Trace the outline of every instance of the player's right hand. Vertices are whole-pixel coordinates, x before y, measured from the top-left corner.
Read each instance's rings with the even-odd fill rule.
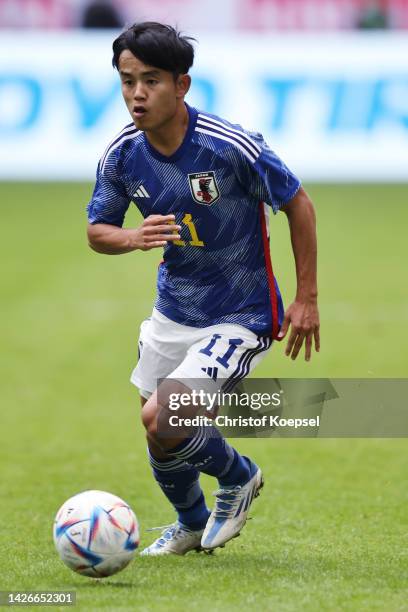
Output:
[[[134,248],[146,251],[151,249],[165,246],[168,242],[173,242],[181,238],[180,234],[181,226],[175,224],[175,215],[150,215],[145,219],[140,227],[133,231]]]

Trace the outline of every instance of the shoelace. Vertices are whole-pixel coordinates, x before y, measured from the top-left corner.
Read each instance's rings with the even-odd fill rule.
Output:
[[[242,498],[242,494],[240,495],[242,488],[241,486],[237,486],[229,489],[220,489],[212,493],[216,498],[216,504],[214,512],[214,517],[226,519],[232,517],[235,513],[240,502]]]
[[[174,540],[178,539],[182,534],[183,531],[188,532],[189,530],[181,526],[179,523],[176,522],[168,525],[155,527],[147,529],[148,532],[155,531],[162,531],[162,536],[157,540],[156,544],[163,546],[167,541]]]

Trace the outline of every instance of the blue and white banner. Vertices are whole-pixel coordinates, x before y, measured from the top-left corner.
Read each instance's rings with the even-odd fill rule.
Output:
[[[303,180],[408,181],[408,36],[401,33],[365,34],[350,33],[330,35],[231,35],[201,36],[197,47],[192,89],[187,100],[193,105],[263,133],[270,145]],[[26,33],[22,36],[2,32],[0,46],[0,179],[93,179],[97,162],[109,141],[130,120],[121,97],[118,75],[111,66],[111,43],[117,32],[99,33]]]

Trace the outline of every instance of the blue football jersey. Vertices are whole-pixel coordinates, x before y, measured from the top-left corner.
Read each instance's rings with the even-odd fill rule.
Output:
[[[132,201],[144,216],[174,214],[177,224],[181,225],[181,240],[167,244],[164,248],[164,260],[159,267],[155,307],[172,321],[195,327],[205,327],[222,323],[240,324],[259,335],[277,335],[283,316],[283,306],[279,288],[273,273],[269,246],[268,213],[271,208],[275,213],[297,193],[301,183],[267,145],[260,134],[249,132],[220,118],[187,106],[189,114],[189,124],[183,143],[172,156],[164,156],[151,146],[143,131],[137,130],[133,123],[127,125],[108,146],[98,165],[96,185],[87,211],[90,224],[104,223],[122,226],[126,212]]]

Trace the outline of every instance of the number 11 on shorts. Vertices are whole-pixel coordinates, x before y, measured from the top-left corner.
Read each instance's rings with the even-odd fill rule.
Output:
[[[239,338],[229,339],[229,347],[226,352],[222,356],[218,356],[215,360],[227,369],[229,366],[229,361],[238,346],[242,344],[243,340]],[[222,336],[218,334],[214,334],[211,340],[207,346],[199,351],[201,353],[208,356],[213,356],[213,349],[217,342]]]

